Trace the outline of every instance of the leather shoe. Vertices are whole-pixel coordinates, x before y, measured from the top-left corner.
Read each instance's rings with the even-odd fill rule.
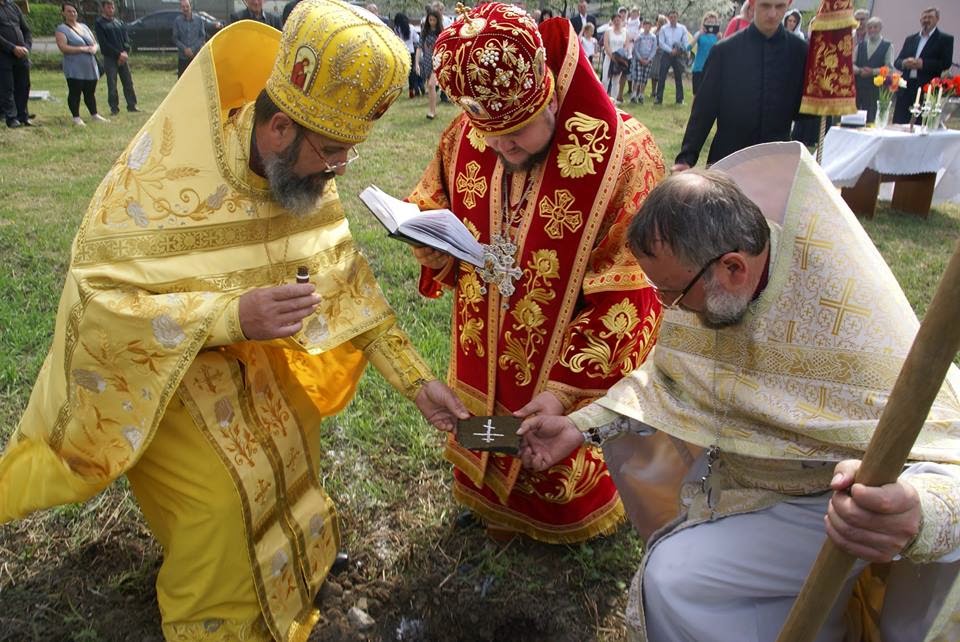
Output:
[[[349,563],[349,554],[345,551],[339,551],[336,556],[329,572],[334,575],[338,575],[348,569]]]
[[[13,119],[11,120],[7,120],[6,124],[8,128],[12,129],[21,127],[21,123],[17,120]]]
[[[20,122],[20,126],[25,127],[31,127],[35,125],[29,120],[24,120],[26,121],[18,121]]]
[[[138,113],[142,110],[140,110],[135,106],[127,109],[128,112],[133,113]]]
[[[481,522],[471,510],[465,510],[458,514],[454,521],[454,527],[458,530],[463,530],[480,526]]]
[[[120,113],[119,109],[111,109],[110,112],[111,116],[116,116]]]

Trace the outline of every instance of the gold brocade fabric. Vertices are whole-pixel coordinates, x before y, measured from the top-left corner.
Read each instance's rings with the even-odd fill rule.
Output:
[[[153,441],[177,452],[161,432],[169,403],[183,404],[189,413],[176,416],[202,432],[216,456],[197,463],[199,470],[222,463],[234,487],[222,497],[242,512],[243,532],[225,533],[222,540],[190,541],[197,557],[214,554],[218,547],[246,547],[258,604],[271,638],[284,639],[307,626],[313,599],[337,551],[336,513],[319,484],[316,446],[321,418],[337,413],[350,399],[369,356],[405,395],[412,397],[429,372],[398,327],[366,261],[355,246],[332,181],[312,214],[296,218],[271,201],[266,181],[248,170],[253,102],[266,81],[281,34],[255,21],[242,21],[211,40],[107,174],[94,195],[76,237],[59,308],[53,342],[23,416],[0,462],[0,523],[41,508],[88,499],[143,460],[148,461]],[[238,298],[251,289],[293,282],[300,265],[307,266],[322,302],[294,338],[267,342],[246,342],[239,326]],[[189,489],[160,464],[155,475],[139,474],[137,495],[162,518],[149,522],[166,549],[184,523],[209,516],[210,507],[183,500],[167,513],[160,487]],[[165,597],[166,562],[157,585],[162,613],[176,613],[179,631],[195,630],[177,597]],[[188,582],[216,584],[216,572],[232,573],[250,584],[250,568],[222,569],[212,563]]]
[[[794,496],[828,491],[833,461],[863,456],[919,325],[899,285],[872,242],[806,149],[797,143],[772,143],[742,150],[713,166],[728,172],[771,221],[771,253],[768,284],[739,325],[715,331],[702,326],[695,315],[677,311],[666,312],[657,346],[645,364],[609,390],[605,398],[570,415],[581,430],[610,421],[611,412],[628,416],[676,438],[705,448],[718,444],[721,458],[713,474],[720,495],[715,507],[709,507],[698,482],[685,485],[680,494],[686,514],[662,533],[665,539],[678,530],[724,516],[761,510]],[[955,464],[960,460],[960,373],[952,366],[909,459]],[[647,639],[639,585],[634,583],[627,612],[630,639]],[[933,631],[941,630],[960,597],[955,590]]]
[[[285,21],[278,57],[265,87],[272,99],[286,114],[305,127],[334,140],[355,144],[366,139],[375,121],[381,117],[406,85],[410,67],[410,56],[393,31],[376,16],[362,8],[341,0],[306,0],[297,4]]]
[[[715,443],[717,418],[723,417],[719,442],[724,452],[765,459],[838,460],[864,452],[919,325],[895,278],[864,231],[806,151],[790,145],[796,154],[796,167],[781,233],[773,235],[768,285],[739,325],[717,332],[701,325],[694,314],[671,312],[665,316],[654,356],[597,402],[600,406],[636,419],[696,445],[706,447]],[[911,459],[960,463],[960,372],[953,366],[911,454]]]

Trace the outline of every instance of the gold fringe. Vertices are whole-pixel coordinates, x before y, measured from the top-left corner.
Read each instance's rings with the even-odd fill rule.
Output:
[[[453,488],[454,497],[461,504],[486,521],[505,528],[525,535],[535,540],[550,544],[576,544],[599,536],[612,534],[621,523],[625,521],[625,512],[618,496],[606,505],[590,515],[587,521],[565,526],[548,526],[540,522],[533,522],[506,508],[490,504],[487,499],[473,491],[455,482]]]
[[[443,454],[444,459],[450,463],[466,475],[475,485],[480,486],[484,485],[484,481],[488,457],[482,455],[478,458],[474,456],[471,451],[462,447],[455,440],[453,436],[449,435]]]
[[[320,611],[311,605],[305,608],[291,625],[287,637],[287,642],[307,642],[311,632],[319,620],[320,616]]]
[[[846,114],[856,112],[856,107],[855,98],[851,97],[829,98],[817,98],[804,96],[802,100],[799,113],[811,115],[829,116]]]
[[[810,28],[811,32],[836,30],[848,28],[853,28],[859,25],[858,21],[854,19],[851,11],[843,11],[839,12],[826,13],[822,15],[817,15],[815,20]]]

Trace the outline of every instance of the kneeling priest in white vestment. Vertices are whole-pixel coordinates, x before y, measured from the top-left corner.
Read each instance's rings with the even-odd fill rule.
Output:
[[[641,532],[656,529],[630,591],[626,620],[631,640],[774,641],[826,536],[860,559],[818,640],[960,640],[960,623],[952,617],[960,591],[953,591],[960,556],[960,372],[952,366],[897,483],[871,488],[851,482],[919,326],[899,285],[870,239],[810,155],[798,143],[772,143],[742,150],[704,171],[675,174],[652,191],[629,229],[628,242],[667,310],[653,356],[596,402],[565,417],[533,417],[523,423],[525,464],[538,470],[585,441],[602,444],[623,501]],[[650,524],[642,515],[657,474],[645,452],[644,436],[660,430],[701,452],[678,495],[682,514],[670,524]]]

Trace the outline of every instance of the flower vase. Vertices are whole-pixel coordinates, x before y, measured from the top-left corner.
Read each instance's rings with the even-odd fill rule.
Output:
[[[951,118],[960,112],[960,97],[956,96],[952,96],[944,101],[939,121],[939,129],[947,129],[950,127],[946,124],[951,120]]]
[[[883,103],[877,100],[875,123],[874,124],[876,129],[886,129],[890,123],[892,102]]]

